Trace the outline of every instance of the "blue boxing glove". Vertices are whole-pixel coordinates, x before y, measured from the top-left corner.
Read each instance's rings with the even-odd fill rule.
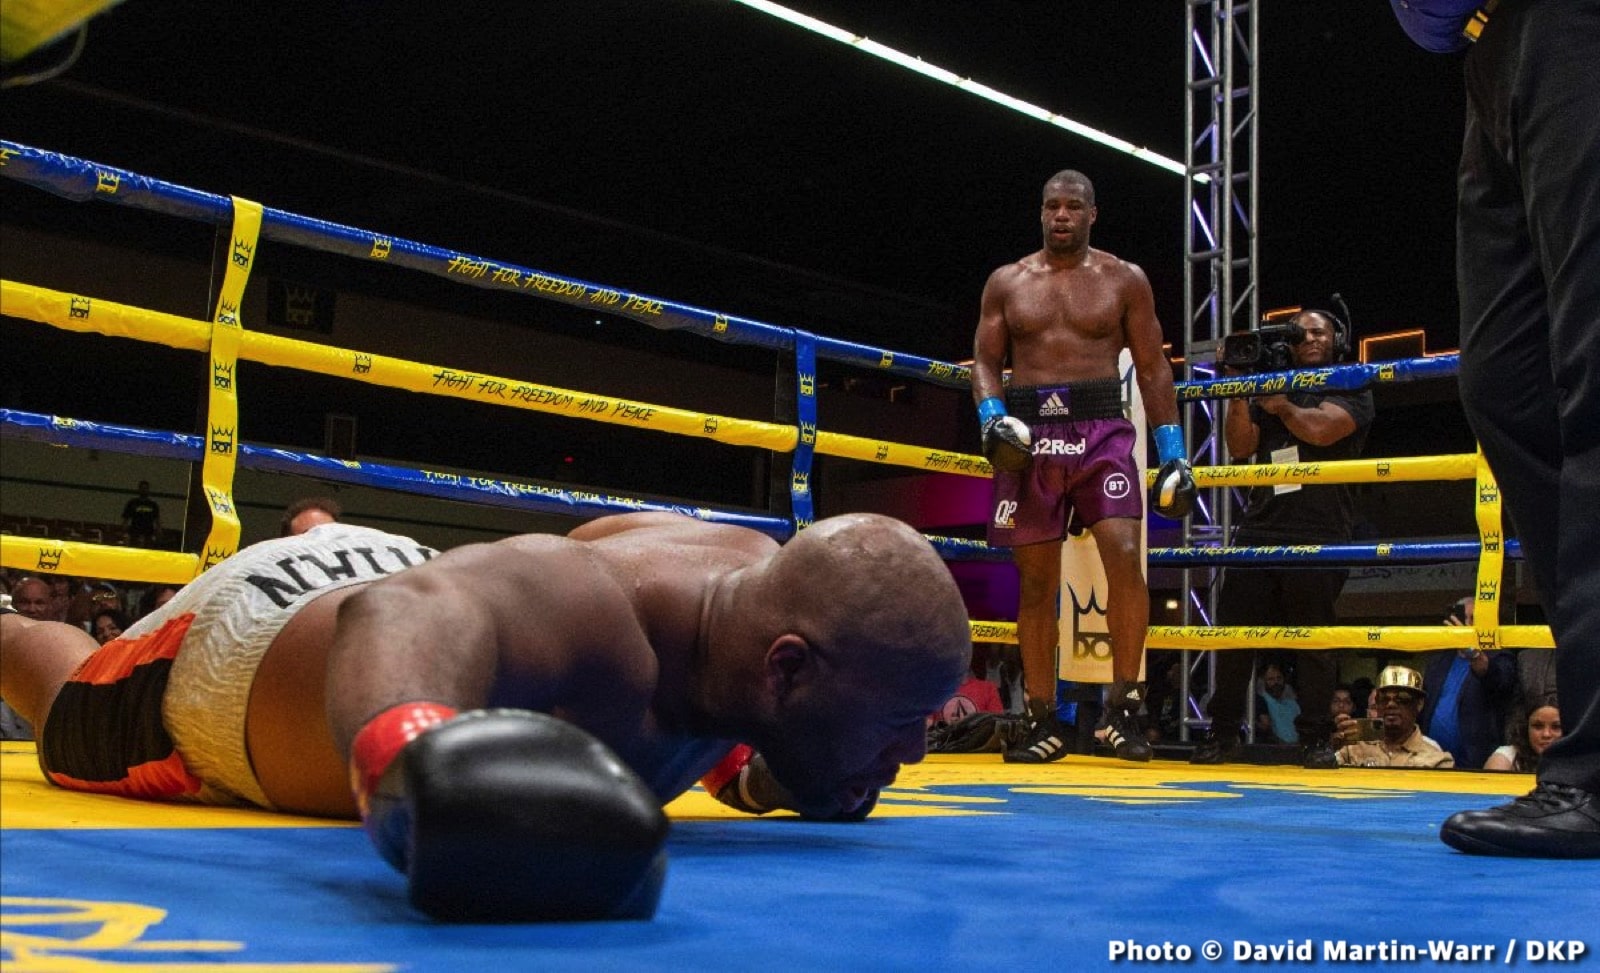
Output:
[[[1014,473],[1026,469],[1031,461],[1031,431],[1027,425],[1017,418],[1007,415],[1001,398],[991,396],[979,403],[977,410],[982,432],[982,445],[985,456],[996,470]]]
[[[1161,464],[1149,495],[1150,508],[1163,517],[1180,521],[1192,511],[1196,495],[1196,487],[1191,467],[1185,456],[1182,429],[1174,423],[1157,427],[1154,431],[1158,460]]]
[[[668,822],[652,790],[605,745],[577,727],[548,715],[510,709],[473,711],[418,727],[415,712],[436,707],[423,703],[394,707],[371,720],[357,735],[352,750],[352,778],[365,827],[385,859],[407,875],[410,904],[435,919],[457,922],[504,922],[647,919],[654,915],[665,877]]]

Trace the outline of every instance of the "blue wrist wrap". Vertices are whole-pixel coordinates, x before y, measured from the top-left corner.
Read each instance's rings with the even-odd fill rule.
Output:
[[[1160,463],[1164,464],[1169,461],[1185,458],[1182,429],[1178,424],[1167,424],[1158,427],[1153,431],[1158,459]]]
[[[977,412],[980,422],[986,422],[990,419],[1006,415],[1006,409],[1003,401],[1000,397],[991,396],[981,401],[977,407]]]

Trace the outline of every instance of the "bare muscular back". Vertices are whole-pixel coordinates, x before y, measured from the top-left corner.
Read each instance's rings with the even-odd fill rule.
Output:
[[[353,731],[374,713],[403,699],[431,699],[464,708],[504,706],[550,712],[582,727],[609,744],[665,800],[686,789],[722,755],[725,742],[696,736],[685,725],[684,699],[707,591],[718,578],[775,550],[776,543],[752,531],[703,524],[673,515],[642,514],[596,520],[567,536],[533,535],[462,548],[377,583],[330,593],[301,611],[272,643],[253,684],[246,730],[254,769],[269,799],[283,811],[354,817],[344,754]],[[342,640],[337,661],[332,663],[336,627]],[[324,687],[334,685],[332,710]]]

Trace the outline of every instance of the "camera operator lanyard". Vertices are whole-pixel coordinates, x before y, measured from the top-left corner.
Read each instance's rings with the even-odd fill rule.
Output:
[[[1271,462],[1275,465],[1298,465],[1300,461],[1298,444],[1291,444],[1282,448],[1270,451]],[[1303,487],[1300,483],[1278,484],[1273,487],[1274,496],[1282,495],[1298,491]]]

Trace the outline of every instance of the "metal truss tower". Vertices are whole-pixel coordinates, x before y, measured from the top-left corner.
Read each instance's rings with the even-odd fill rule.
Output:
[[[1184,378],[1209,378],[1216,349],[1227,333],[1256,327],[1260,317],[1257,220],[1259,151],[1257,97],[1259,89],[1258,24],[1262,1],[1186,0],[1185,208],[1184,329]],[[1191,456],[1200,465],[1222,465],[1228,461],[1222,435],[1221,400],[1186,403],[1183,417]],[[1224,542],[1231,523],[1231,504],[1227,489],[1205,491],[1194,515],[1185,522],[1181,541],[1185,547]],[[1182,624],[1214,621],[1218,567],[1184,570]],[[1185,652],[1184,691],[1192,698],[1207,698],[1214,683],[1213,655]],[[1197,720],[1191,709],[1184,722],[1184,739]],[[1193,675],[1203,675],[1203,693],[1189,684]]]

